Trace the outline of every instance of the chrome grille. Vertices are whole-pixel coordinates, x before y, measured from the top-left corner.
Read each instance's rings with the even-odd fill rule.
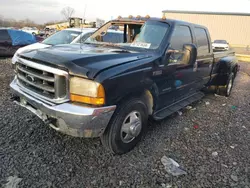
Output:
[[[20,87],[25,89],[27,90],[32,94],[34,94],[42,98],[52,102],[59,103],[67,101],[69,99],[68,90],[68,73],[65,71],[44,65],[32,62],[24,59],[20,59],[16,64],[16,70],[18,83]]]
[[[225,49],[225,47],[215,47],[215,49]]]

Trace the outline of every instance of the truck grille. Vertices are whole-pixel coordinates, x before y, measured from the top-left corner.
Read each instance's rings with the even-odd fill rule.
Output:
[[[21,88],[24,88],[30,92],[30,94],[34,94],[37,95],[42,98],[55,103],[60,103],[65,101],[69,99],[68,94],[68,73],[64,71],[40,64],[35,63],[27,60],[21,59],[20,60],[20,61],[16,63],[16,67],[17,77],[18,83]]]
[[[225,47],[215,47],[215,49],[225,49]]]

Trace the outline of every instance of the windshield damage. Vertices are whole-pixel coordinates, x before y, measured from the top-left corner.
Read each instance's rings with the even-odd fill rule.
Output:
[[[91,44],[107,46],[112,46],[121,48],[128,47],[132,48],[149,49],[158,49],[161,44],[164,38],[168,31],[169,27],[168,23],[151,21],[143,22],[123,22],[119,21],[115,22],[113,21],[109,22],[103,26],[92,35],[85,41],[85,44]],[[107,36],[110,30],[120,34],[119,39],[113,39],[107,40]]]

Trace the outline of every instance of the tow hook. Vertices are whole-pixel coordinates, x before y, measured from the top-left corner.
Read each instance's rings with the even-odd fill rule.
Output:
[[[20,102],[20,97],[18,96],[14,96],[10,97],[11,102],[12,101],[16,101]]]
[[[56,119],[52,118],[47,118],[49,119],[44,120],[44,122],[46,125],[55,124],[56,124]]]

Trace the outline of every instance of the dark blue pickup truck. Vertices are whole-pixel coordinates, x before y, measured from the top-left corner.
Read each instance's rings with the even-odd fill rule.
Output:
[[[218,53],[213,53],[209,31],[205,26],[164,18],[134,17],[124,18],[120,17],[105,24],[82,44],[53,46],[49,48],[25,52],[14,58],[12,62],[16,75],[10,86],[16,94],[15,102],[33,112],[47,124],[56,130],[69,135],[80,137],[100,137],[104,146],[114,153],[121,154],[128,152],[137,144],[147,129],[148,120],[161,120],[191,103],[200,99],[204,96],[203,89],[212,86],[220,93],[229,96],[233,87],[234,79],[239,69],[234,53],[230,51]],[[109,42],[102,42],[109,28],[115,28],[123,31],[123,42],[118,42],[114,39]]]

